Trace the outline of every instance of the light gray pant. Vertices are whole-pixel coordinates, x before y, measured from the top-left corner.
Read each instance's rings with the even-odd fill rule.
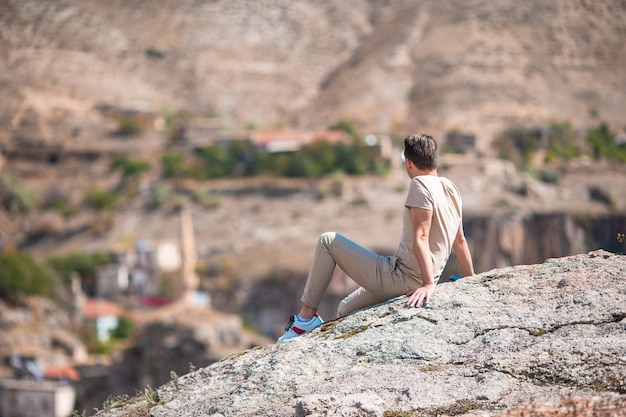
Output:
[[[360,246],[341,235],[333,232],[329,232],[320,235],[315,251],[303,295],[301,301],[309,306],[317,309],[324,294],[331,281],[336,266],[340,267],[348,276],[361,286],[341,301],[338,307],[338,318],[352,312],[390,299],[407,293],[422,285],[412,277],[405,277],[401,270],[397,267],[397,258],[392,256],[382,256],[374,253]]]

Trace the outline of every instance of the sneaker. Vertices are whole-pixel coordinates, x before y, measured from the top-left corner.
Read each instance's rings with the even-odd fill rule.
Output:
[[[324,323],[323,319],[316,313],[312,318],[306,321],[301,321],[298,316],[290,316],[289,322],[285,328],[286,331],[285,334],[278,339],[279,342],[304,334],[309,332]]]

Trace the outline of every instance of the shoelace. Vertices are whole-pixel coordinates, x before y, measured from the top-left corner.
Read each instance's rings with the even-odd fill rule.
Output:
[[[295,317],[293,314],[291,317],[290,315],[289,321],[285,328],[285,331],[288,331],[293,325],[295,321]]]

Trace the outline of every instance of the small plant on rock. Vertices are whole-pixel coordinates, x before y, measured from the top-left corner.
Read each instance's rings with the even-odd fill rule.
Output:
[[[161,403],[161,401],[158,392],[149,386],[145,388],[144,393],[146,399],[149,403],[153,405],[157,405]]]
[[[411,412],[407,411],[401,411],[389,410],[384,412],[383,417],[412,417],[413,415]]]

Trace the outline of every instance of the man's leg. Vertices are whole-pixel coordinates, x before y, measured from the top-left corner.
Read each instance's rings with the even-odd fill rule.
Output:
[[[378,297],[369,292],[365,289],[361,287],[356,290],[344,298],[339,304],[337,312],[337,317],[343,317],[353,312],[385,301],[385,297]]]
[[[326,290],[332,278],[335,269],[337,265],[355,281],[370,292],[374,299],[373,301],[367,297],[359,297],[360,308],[385,300],[385,295],[378,275],[380,262],[383,257],[369,251],[340,235],[332,232],[322,234],[318,241],[302,298],[303,305],[299,313],[291,318],[284,335],[278,339],[281,341],[307,333],[323,323],[322,319],[317,315],[317,309]]]
[[[339,234],[329,232],[321,235],[317,244],[304,292],[301,300],[304,304],[301,313],[304,318],[309,318],[315,313],[330,282],[337,265],[352,279],[370,292],[376,297],[384,297],[377,274],[377,263],[380,256],[360,246]]]
[[[323,320],[317,314],[317,309],[334,273],[336,263],[330,251],[330,248],[337,235],[330,232],[320,235],[315,250],[304,292],[301,300],[303,304],[298,314],[291,317],[285,329],[285,333],[278,339],[279,342],[307,333],[322,324]]]

